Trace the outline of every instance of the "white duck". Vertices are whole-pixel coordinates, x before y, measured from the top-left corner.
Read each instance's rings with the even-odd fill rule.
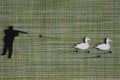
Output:
[[[110,48],[110,44],[108,43],[112,40],[108,38],[106,38],[105,43],[97,45],[96,48],[102,50],[109,50]]]
[[[89,46],[88,41],[91,40],[87,37],[85,37],[84,40],[84,42],[79,44],[77,44],[73,47],[78,49],[85,50],[89,48]]]

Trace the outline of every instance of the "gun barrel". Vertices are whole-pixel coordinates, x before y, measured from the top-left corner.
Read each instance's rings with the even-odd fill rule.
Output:
[[[15,30],[16,31],[20,33],[27,34],[29,33],[23,31]]]

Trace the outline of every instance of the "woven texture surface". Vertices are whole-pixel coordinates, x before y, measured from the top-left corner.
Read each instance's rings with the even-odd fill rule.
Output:
[[[119,80],[120,76],[120,0],[0,0],[0,50],[2,54],[4,32],[3,34],[4,29],[8,28],[8,26],[13,25],[14,29],[28,32],[29,34],[26,35],[20,34],[19,37],[16,37],[14,43],[14,48],[13,52],[12,59],[7,59],[7,55],[5,56],[0,56],[0,80]],[[90,43],[90,48],[84,51],[80,50],[80,54],[76,53],[76,49],[72,48],[74,44],[83,42],[83,37],[86,36],[90,38],[89,45]],[[100,43],[104,43],[104,38],[108,37],[113,41],[110,43],[111,47],[107,52],[112,50],[112,54],[106,53],[103,51],[95,49],[94,46]],[[97,58],[98,54],[102,56],[102,58]],[[85,52],[90,51],[90,54]],[[41,33],[42,37],[39,36]]]

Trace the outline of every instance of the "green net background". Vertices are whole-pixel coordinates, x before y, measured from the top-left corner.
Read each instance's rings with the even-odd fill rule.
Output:
[[[12,59],[7,59],[7,55],[5,56],[0,56],[0,80],[119,80],[120,76],[120,0],[0,0],[0,50],[2,54],[3,43],[3,39],[4,35],[3,30],[9,27],[9,25],[13,25],[15,29],[28,32],[31,33],[27,35],[21,34],[15,39],[14,44],[14,49]],[[106,53],[107,54],[102,54],[104,52],[93,48],[97,43],[103,43],[105,37],[108,37],[112,39],[111,44],[110,42],[112,54]],[[87,36],[92,40],[88,43],[90,44],[90,48],[86,51],[82,51],[78,55],[73,47],[74,44],[82,42],[83,36]],[[98,55],[101,54],[102,58],[93,58]],[[39,38],[39,34],[43,34],[44,38]],[[85,52],[89,50],[91,53],[90,55]],[[57,38],[59,39],[52,39]]]

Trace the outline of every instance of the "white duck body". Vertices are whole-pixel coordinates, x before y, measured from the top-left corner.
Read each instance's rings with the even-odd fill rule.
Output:
[[[97,48],[101,50],[109,50],[110,49],[110,45],[108,44],[99,44],[101,45],[97,45],[96,49]]]
[[[101,50],[109,50],[110,49],[110,45],[109,42],[112,41],[108,38],[107,38],[105,43],[103,44],[98,45],[95,47]]]
[[[84,43],[81,43],[74,46],[74,48],[81,49],[81,50],[85,50],[89,48],[88,40],[91,40],[87,37],[85,37],[85,39]]]

